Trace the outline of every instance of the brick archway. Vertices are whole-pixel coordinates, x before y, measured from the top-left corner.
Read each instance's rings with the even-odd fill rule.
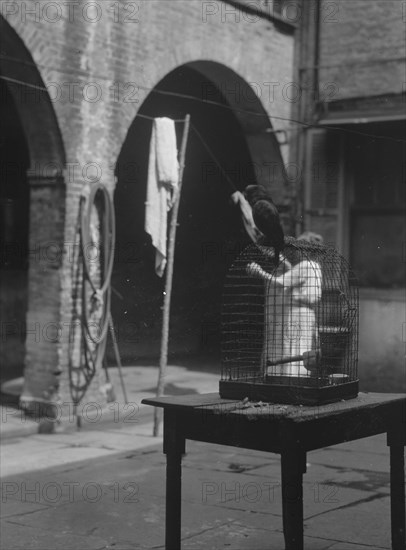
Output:
[[[216,354],[219,349],[219,331],[222,282],[228,266],[248,240],[243,230],[238,210],[232,206],[229,198],[234,189],[242,189],[249,183],[261,183],[270,189],[277,202],[282,202],[286,193],[282,156],[269,117],[249,84],[228,67],[215,62],[198,61],[182,65],[161,79],[143,102],[129,130],[118,159],[116,172],[117,184],[115,195],[118,245],[116,252],[114,285],[125,300],[113,299],[113,313],[118,327],[122,327],[120,338],[122,352],[130,363],[137,357],[151,357],[159,347],[163,282],[154,273],[154,252],[144,231],[144,213],[151,120],[143,117],[167,116],[179,121],[189,112],[192,122],[179,217],[172,314],[172,323],[170,352],[177,355]],[[179,137],[182,125],[178,123]]]
[[[54,333],[60,319],[61,267],[63,252],[65,186],[63,180],[65,157],[61,134],[52,103],[39,71],[23,41],[8,23],[0,16],[0,33],[2,37],[2,50],[0,58],[0,73],[3,92],[14,114],[15,124],[11,121],[4,137],[6,141],[11,138],[12,127],[19,127],[18,144],[25,143],[26,151],[24,160],[17,155],[15,162],[20,173],[22,191],[27,195],[28,207],[24,214],[16,209],[14,224],[18,224],[19,220],[26,225],[26,235],[18,238],[17,245],[24,257],[27,272],[25,288],[19,289],[28,296],[25,311],[13,316],[13,305],[9,306],[10,320],[16,324],[21,339],[25,344],[25,384],[22,397],[26,402],[47,400],[43,392],[55,384],[54,372],[58,365],[58,346]],[[7,293],[7,280],[3,280],[4,285]],[[7,180],[2,188],[7,189]],[[7,199],[7,190],[3,197]]]
[[[276,134],[269,117],[262,103],[261,97],[263,90],[254,82],[250,84],[233,70],[222,64],[213,61],[199,60],[184,65],[203,75],[206,80],[201,91],[203,100],[217,102],[221,101],[221,96],[228,105],[241,127],[252,161],[258,183],[268,188],[272,192],[274,199],[277,203],[282,202],[286,191],[285,187],[286,179],[285,168]]]
[[[0,58],[0,73],[6,83],[15,102],[28,143],[31,164],[30,169],[35,172],[36,177],[49,177],[61,174],[65,163],[65,154],[61,134],[53,106],[40,73],[29,51],[20,37],[12,27],[6,22],[4,18],[0,17],[0,32],[2,39],[2,50]],[[18,80],[28,85],[19,85]]]

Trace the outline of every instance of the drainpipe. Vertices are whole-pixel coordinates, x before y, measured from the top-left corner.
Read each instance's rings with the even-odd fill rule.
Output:
[[[314,4],[314,20],[312,17],[311,3],[306,0],[302,0],[303,20],[303,26],[301,30],[300,43],[299,70],[299,82],[300,88],[306,93],[302,94],[302,99],[299,106],[298,119],[311,124],[315,123],[316,113],[316,104],[319,98],[319,72],[320,50],[320,12],[321,0],[313,0]],[[307,153],[308,149],[308,129],[304,126],[298,133],[298,138],[297,163],[300,168],[300,176],[296,199],[296,236],[303,232],[305,221],[305,210],[304,206],[306,180],[305,182]],[[307,87],[306,77],[310,70],[311,77],[311,81]],[[311,58],[312,63],[308,63]]]
[[[320,14],[321,0],[315,0],[315,16],[314,39],[314,64],[313,81],[313,85],[312,114],[312,122],[315,122],[315,115],[318,108],[319,100],[319,74],[320,52]]]

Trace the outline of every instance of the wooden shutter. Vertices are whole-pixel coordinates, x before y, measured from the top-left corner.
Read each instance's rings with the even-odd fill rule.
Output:
[[[341,228],[342,208],[342,196],[341,175],[342,171],[341,138],[337,132],[329,132],[323,129],[313,129],[308,132],[304,180],[305,218],[305,229],[322,235],[325,242],[332,244],[338,248],[342,248]]]

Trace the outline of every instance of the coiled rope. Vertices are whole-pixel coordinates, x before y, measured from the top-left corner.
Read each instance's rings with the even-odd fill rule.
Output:
[[[84,331],[86,356],[89,360],[93,371],[94,366],[98,367],[104,355],[107,333],[109,326],[111,295],[111,278],[114,260],[115,240],[115,217],[113,203],[105,186],[101,184],[92,186],[85,206],[82,198],[81,219],[81,250],[83,266],[82,303],[82,327]],[[100,242],[96,242],[94,226],[91,218],[95,216],[99,200],[102,204],[103,214],[98,217],[101,221],[98,231]],[[101,310],[96,323],[94,319],[95,313]],[[96,253],[93,260],[90,253],[93,249]]]
[[[73,402],[76,409],[86,392],[95,374],[102,366],[105,353],[108,331],[110,329],[121,377],[121,364],[118,353],[110,310],[111,300],[111,279],[113,268],[116,233],[114,205],[107,189],[103,184],[96,184],[91,187],[88,197],[82,196],[80,206],[80,247],[82,279],[80,306],[80,325],[81,329],[80,346],[80,364],[76,366],[71,365],[70,372],[70,385]],[[76,413],[79,425],[79,417]]]

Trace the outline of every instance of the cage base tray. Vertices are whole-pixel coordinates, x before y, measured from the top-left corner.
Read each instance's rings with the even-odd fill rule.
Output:
[[[293,380],[292,377],[282,377],[272,377],[279,378],[278,383],[270,382],[269,379],[255,379],[244,381],[238,381],[222,380],[219,384],[219,392],[221,397],[227,399],[243,399],[247,397],[251,401],[260,401],[272,403],[277,403],[303,405],[321,405],[349,399],[357,397],[358,393],[358,380],[334,385],[315,385],[316,379],[312,385],[303,385],[303,380],[298,384],[299,379]]]

